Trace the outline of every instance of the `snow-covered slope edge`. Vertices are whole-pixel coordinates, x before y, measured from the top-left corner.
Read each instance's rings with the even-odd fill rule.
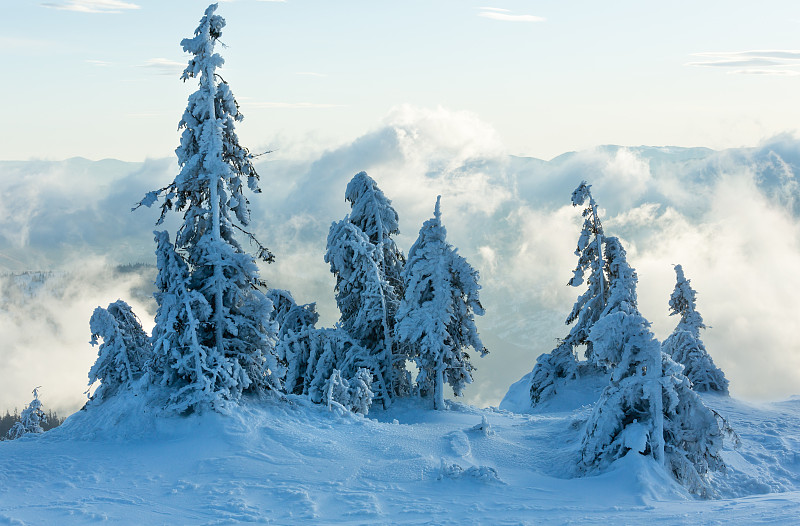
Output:
[[[800,440],[800,400],[755,407],[724,398],[706,398],[708,404],[727,416],[742,438],[743,447],[724,452],[731,469],[715,483],[722,494],[731,497],[708,501],[695,500],[646,458],[628,455],[602,476],[570,479],[583,421],[588,417],[589,407],[531,415],[452,404],[451,411],[433,411],[408,402],[371,414],[371,418],[333,413],[294,397],[285,402],[252,399],[226,416],[209,414],[175,417],[160,416],[143,397],[116,397],[101,405],[72,415],[63,426],[43,435],[0,444],[0,523],[82,524],[94,519],[126,524],[296,523],[357,524],[392,523],[478,524],[582,522],[707,522],[720,519],[794,521],[800,509],[800,464],[794,455]],[[485,416],[489,429],[477,429]]]

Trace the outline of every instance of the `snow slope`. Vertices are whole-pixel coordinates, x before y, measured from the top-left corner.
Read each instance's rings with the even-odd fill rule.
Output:
[[[309,524],[637,524],[794,523],[800,513],[800,460],[796,453],[800,439],[800,398],[756,407],[724,397],[706,397],[707,403],[728,417],[744,442],[737,452],[726,446],[725,458],[731,469],[713,481],[721,498],[706,501],[693,498],[644,457],[633,455],[620,460],[609,473],[587,478],[570,478],[582,426],[591,406],[533,414],[518,414],[496,409],[479,409],[452,403],[449,411],[432,411],[410,400],[399,403],[386,411],[374,411],[369,418],[334,413],[295,397],[288,401],[250,400],[227,416],[210,414],[175,417],[158,416],[143,397],[117,398],[71,416],[63,426],[45,434],[0,444],[0,524],[82,524],[99,521],[115,524],[236,524],[240,523]],[[477,430],[485,416],[490,428]]]

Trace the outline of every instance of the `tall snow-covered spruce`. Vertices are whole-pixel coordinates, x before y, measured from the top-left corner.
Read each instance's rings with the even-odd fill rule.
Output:
[[[384,307],[387,331],[375,333],[382,338],[381,344],[390,351],[391,366],[390,385],[393,395],[406,395],[410,389],[410,377],[405,366],[406,352],[400,349],[393,337],[397,311],[404,292],[402,273],[406,258],[392,237],[399,234],[399,217],[391,202],[374,180],[363,171],[356,174],[347,185],[344,198],[351,204],[351,211],[348,217],[350,222],[364,232],[375,249],[373,256],[382,280],[386,281]]]
[[[693,389],[699,392],[713,392],[728,394],[728,382],[723,373],[713,362],[700,337],[700,329],[706,329],[702,317],[696,309],[696,293],[690,285],[690,280],[686,279],[681,265],[675,265],[676,284],[669,301],[670,315],[680,315],[680,320],[674,331],[662,344],[662,351],[671,357],[675,361],[684,366],[684,374],[692,383]]]
[[[610,287],[609,299],[600,319],[594,324],[588,336],[594,350],[592,357],[597,362],[612,368],[610,382],[601,395],[586,426],[582,441],[579,467],[584,473],[604,469],[612,462],[628,454],[641,454],[650,457],[673,474],[675,478],[692,492],[703,495],[709,492],[705,477],[708,471],[722,470],[725,466],[721,457],[722,434],[714,414],[691,389],[688,379],[681,374],[681,367],[664,354],[650,329],[650,323],[639,313],[636,294],[637,274],[628,264],[625,251],[617,238],[610,237],[605,240]]]
[[[446,240],[446,229],[441,222],[440,195],[436,202],[434,217],[426,221],[420,230],[418,238],[411,249],[403,273],[405,293],[397,315],[396,336],[401,343],[409,346],[419,370],[417,384],[422,394],[433,399],[434,409],[445,409],[444,384],[448,382],[456,396],[461,396],[466,385],[472,382],[473,366],[465,349],[472,347],[483,356],[489,353],[480,340],[473,315],[484,315],[479,299],[478,272],[469,265]]]
[[[375,181],[364,172],[358,172],[347,185],[345,198],[351,205],[351,213],[342,220],[332,224],[328,236],[325,258],[336,278],[336,299],[340,312],[340,325],[359,345],[350,347],[352,351],[366,352],[366,356],[352,356],[349,361],[360,363],[374,373],[377,390],[376,396],[387,407],[394,396],[408,394],[410,381],[405,366],[406,354],[400,352],[394,336],[397,310],[403,289],[401,274],[405,258],[391,237],[399,232],[398,215]]]
[[[566,379],[575,379],[579,373],[579,364],[576,353],[579,346],[585,346],[585,355],[588,361],[584,364],[584,369],[595,369],[593,344],[588,337],[590,330],[603,313],[609,294],[609,285],[604,270],[603,246],[604,242],[603,228],[598,216],[596,203],[590,191],[591,186],[584,181],[572,192],[571,201],[573,206],[584,206],[582,213],[584,221],[575,252],[579,259],[568,285],[575,287],[581,286],[588,271],[587,290],[579,296],[565,322],[572,327],[569,333],[552,352],[539,356],[532,372],[530,394],[533,407],[556,394],[558,384]]]
[[[289,291],[273,288],[268,291],[267,296],[273,302],[274,308],[272,318],[279,326],[277,351],[280,358],[286,365],[286,372],[284,380],[285,391],[290,394],[308,394],[308,386],[310,382],[309,362],[315,349],[313,343],[318,332],[315,326],[319,318],[315,304],[298,305]]]
[[[227,401],[237,401],[243,392],[281,389],[282,368],[275,351],[276,325],[269,319],[273,303],[257,288],[260,283],[254,258],[243,250],[235,235],[238,230],[256,244],[260,258],[269,263],[273,255],[243,228],[249,224],[249,204],[244,192],[245,185],[253,192],[260,192],[252,154],[240,145],[234,123],[243,119],[229,86],[216,71],[225,62],[214,50],[226,21],[215,13],[216,3],[207,8],[193,37],[181,41],[182,48],[193,55],[182,75],[182,80],[197,79],[200,87],[190,97],[179,126],[183,131],[177,153],[180,170],[174,181],[161,190],[150,192],[140,204],[150,206],[160,197],[164,198],[157,224],[161,224],[169,210],[183,211],[183,222],[177,233],[174,248],[167,247],[168,240],[163,240],[159,262],[174,266],[171,270],[160,268],[159,324],[154,331],[158,342],[168,338],[172,343],[158,347],[166,356],[159,359],[165,368],[162,378],[181,393],[177,404],[192,409],[201,404],[221,408]],[[185,270],[175,258],[185,259]],[[169,308],[179,309],[177,313],[165,312]],[[167,297],[171,307],[164,307]]]

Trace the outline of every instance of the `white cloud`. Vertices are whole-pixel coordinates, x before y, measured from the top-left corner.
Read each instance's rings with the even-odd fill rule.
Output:
[[[252,108],[294,109],[320,109],[344,107],[345,105],[324,103],[298,102],[248,102],[245,106]]]
[[[55,9],[79,12],[88,13],[120,13],[126,10],[133,10],[142,8],[139,5],[132,3],[119,0],[70,0],[66,2],[57,3],[53,2],[41,3],[42,6]]]
[[[686,65],[690,66],[709,67],[738,67],[761,66],[768,66],[785,65],[785,63],[776,60],[763,58],[749,58],[751,59],[737,60],[722,60],[699,62],[691,62]]]
[[[734,394],[747,398],[791,395],[800,381],[800,345],[795,338],[796,292],[800,285],[800,212],[795,173],[800,173],[800,140],[786,136],[759,147],[729,153],[668,148],[600,148],[564,156],[550,162],[508,156],[496,131],[472,113],[401,106],[392,111],[380,127],[350,143],[317,151],[299,149],[295,157],[260,158],[263,193],[253,199],[253,230],[277,255],[277,263],[263,267],[262,277],[273,286],[291,290],[299,302],[318,302],[323,327],[332,325],[338,316],[333,298],[334,281],[322,257],[329,225],[349,212],[343,189],[357,171],[366,170],[392,201],[400,216],[399,246],[407,252],[424,220],[431,216],[437,193],[443,195],[442,209],[449,240],[480,273],[486,316],[476,321],[492,355],[474,361],[478,371],[466,401],[496,404],[509,385],[533,367],[537,354],[550,351],[569,328],[562,323],[581,290],[566,285],[577,260],[573,254],[581,222],[580,210],[569,205],[569,195],[581,179],[587,179],[602,210],[606,234],[620,236],[639,275],[639,306],[662,339],[676,326],[667,313],[667,302],[675,280],[671,264],[682,263],[699,295],[698,306],[711,329],[702,334],[709,352],[729,377]],[[0,267],[18,270],[59,264],[86,254],[112,255],[117,261],[152,261],[152,228],[157,211],[126,212],[145,191],[165,185],[174,175],[174,158],[145,166],[82,162],[0,164],[1,192],[16,199],[0,201]],[[46,325],[27,324],[13,341],[23,349],[36,349],[36,360],[47,360],[46,350],[56,346],[69,356],[80,356],[83,362],[69,371],[69,382],[83,381],[93,351],[86,343],[88,314],[63,302],[50,309],[61,327],[77,327],[69,340],[52,338]],[[90,301],[92,308],[129,294],[119,283],[107,282],[114,292]],[[37,374],[30,374],[13,385],[26,398]],[[47,390],[68,379],[63,375],[48,380]],[[0,318],[0,335],[16,323]],[[0,400],[11,387],[0,385]]]
[[[178,75],[186,67],[186,63],[171,60],[164,58],[154,58],[148,60],[143,64],[138,67],[147,68],[161,75]]]
[[[743,69],[739,70],[734,70],[727,72],[730,74],[758,75],[777,76],[795,76],[800,75],[800,71],[796,70],[781,70],[775,69],[771,70],[767,69]]]
[[[694,53],[693,56],[700,56],[726,58],[761,58],[784,59],[791,59],[800,60],[800,50],[749,50],[751,51],[729,52],[708,52]]]
[[[4,296],[0,306],[0,331],[3,335],[3,344],[0,348],[0,358],[4,364],[4,385],[0,395],[0,406],[4,409],[22,408],[31,389],[41,385],[49,407],[61,413],[79,408],[86,400],[87,372],[97,357],[97,349],[88,344],[90,334],[88,322],[93,310],[99,306],[105,307],[119,298],[125,298],[140,318],[146,329],[152,329],[153,301],[146,297],[153,275],[117,272],[101,258],[81,261],[81,269],[65,272],[0,276],[0,288]],[[35,280],[43,278],[45,282],[38,288]],[[34,294],[27,294],[27,290],[37,290]],[[25,282],[32,279],[33,288]]]
[[[510,10],[498,8],[485,7],[481,7],[478,16],[494,20],[516,22],[541,22],[546,20],[543,17],[526,14],[512,14]]]
[[[301,76],[323,77],[326,77],[327,75],[321,73],[313,72],[297,72],[294,74]]]
[[[90,59],[87,59],[86,62],[95,66],[102,67],[107,67],[111,65],[111,63],[106,61]]]
[[[707,58],[712,60],[694,61],[684,64],[688,66],[720,68],[739,68],[727,72],[731,74],[772,75],[781,76],[792,76],[800,74],[800,50],[750,50],[734,52],[706,52],[696,53],[691,56]]]

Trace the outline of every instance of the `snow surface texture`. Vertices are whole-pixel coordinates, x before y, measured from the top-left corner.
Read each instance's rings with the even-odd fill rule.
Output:
[[[228,524],[251,523],[302,524],[550,524],[554,523],[611,524],[795,523],[800,512],[800,399],[767,405],[749,405],[724,396],[704,395],[705,402],[729,418],[744,443],[735,452],[728,443],[723,453],[729,469],[712,480],[721,497],[715,500],[694,499],[646,457],[628,454],[603,475],[572,479],[583,424],[592,409],[586,405],[532,415],[452,404],[450,411],[431,411],[408,401],[395,403],[389,410],[375,409],[369,417],[333,412],[294,396],[286,402],[249,400],[227,417],[211,413],[186,417],[160,417],[142,397],[114,397],[103,404],[74,414],[60,427],[43,434],[0,443],[0,524],[82,524],[99,521],[111,524]],[[555,399],[565,407],[573,405],[571,399]]]

